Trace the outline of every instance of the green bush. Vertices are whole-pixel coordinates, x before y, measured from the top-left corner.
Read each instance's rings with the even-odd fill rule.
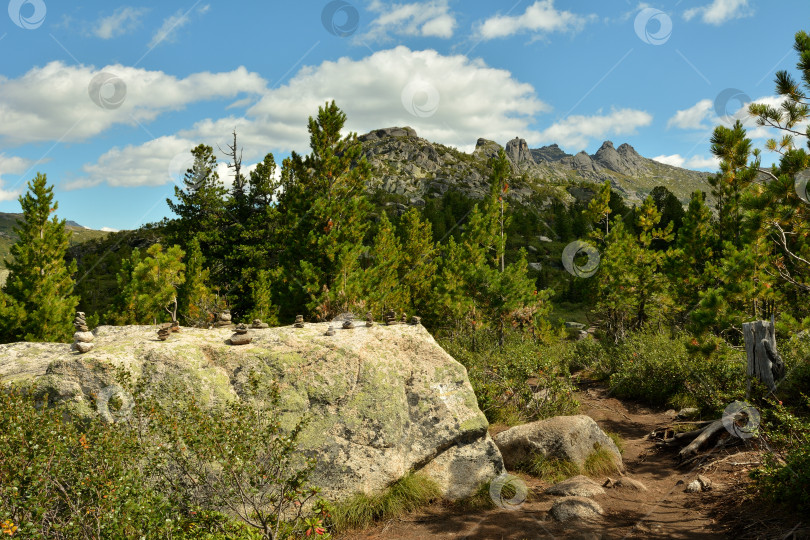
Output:
[[[504,346],[499,348],[495,334],[478,331],[453,338],[440,338],[440,343],[452,356],[466,367],[480,407],[490,422],[512,425],[553,416],[575,413],[579,405],[573,395],[574,389],[567,367],[552,350],[534,340],[529,334],[516,331],[507,333]],[[534,384],[529,385],[530,378]]]

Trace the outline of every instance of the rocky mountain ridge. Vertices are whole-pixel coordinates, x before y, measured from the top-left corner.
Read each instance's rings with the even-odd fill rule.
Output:
[[[372,131],[358,137],[365,156],[374,170],[373,179],[369,187],[405,197],[413,204],[422,205],[426,197],[440,195],[450,189],[457,189],[478,199],[488,192],[488,161],[503,148],[518,179],[513,179],[509,196],[523,204],[539,196],[541,200],[555,194],[564,200],[572,198],[565,188],[581,182],[601,183],[608,179],[615,189],[631,202],[640,202],[656,185],[664,185],[685,204],[694,190],[709,191],[708,173],[683,169],[642,157],[630,144],[624,143],[615,148],[612,141],[605,141],[593,156],[582,151],[574,155],[566,153],[557,144],[531,149],[524,139],[517,137],[507,142],[504,147],[494,141],[479,137],[472,155],[453,148],[421,138],[412,127],[392,127]]]

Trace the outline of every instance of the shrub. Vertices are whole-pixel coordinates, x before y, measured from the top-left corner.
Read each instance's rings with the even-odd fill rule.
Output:
[[[579,405],[573,395],[574,388],[566,366],[554,353],[527,334],[518,331],[508,332],[503,347],[498,347],[496,335],[482,331],[478,331],[453,338],[440,338],[440,343],[449,353],[466,367],[480,407],[490,422],[511,425],[575,412]],[[540,391],[534,392],[532,386]],[[529,385],[531,379],[534,385]]]
[[[547,457],[541,453],[534,453],[524,462],[517,466],[518,469],[551,483],[555,483],[580,474],[581,472],[580,467],[575,463],[571,461],[552,457]]]

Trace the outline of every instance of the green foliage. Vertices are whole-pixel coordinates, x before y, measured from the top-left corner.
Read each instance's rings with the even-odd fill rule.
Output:
[[[119,288],[120,292],[115,305],[114,311],[108,314],[107,318],[121,324],[155,324],[165,311],[176,321],[178,287],[185,282],[185,265],[182,261],[185,252],[176,244],[165,251],[160,243],[149,246],[145,258],[141,258],[139,250],[134,250],[129,262],[123,265],[119,275]]]
[[[11,248],[11,259],[6,262],[9,274],[0,296],[0,341],[68,341],[72,333],[71,318],[79,299],[73,295],[74,286],[73,275],[76,271],[76,262],[65,263],[65,255],[69,246],[70,234],[65,227],[65,220],[49,217],[59,206],[54,200],[52,185],[48,187],[46,176],[38,173],[28,184],[28,191],[18,199],[23,211],[22,219],[14,230],[19,239]]]
[[[371,495],[359,493],[345,501],[335,504],[331,511],[331,517],[335,532],[343,532],[349,530],[366,528],[378,521],[398,518],[404,514],[417,509],[437,499],[440,495],[440,491],[437,485],[429,478],[419,474],[409,473],[392,484],[382,493]]]
[[[365,272],[365,298],[367,308],[375,314],[377,318],[381,318],[385,309],[390,308],[401,310],[408,306],[410,302],[408,289],[400,280],[401,268],[403,264],[403,257],[402,246],[386,213],[382,211],[370,253],[371,265]]]
[[[573,396],[574,387],[569,380],[567,366],[561,364],[553,354],[554,349],[543,345],[517,331],[507,332],[503,347],[497,346],[498,336],[494,333],[482,332],[460,335],[454,338],[440,338],[439,342],[454,358],[465,365],[480,407],[491,423],[516,424],[575,412],[579,404]]]
[[[606,475],[619,472],[620,468],[614,453],[595,442],[596,447],[587,457],[583,465],[583,469],[588,476],[595,477],[602,477]]]
[[[178,289],[178,305],[181,318],[185,324],[190,326],[205,327],[214,321],[215,316],[219,312],[221,307],[217,297],[210,289],[208,285],[209,279],[209,270],[204,266],[205,262],[196,236],[189,243],[186,256],[185,281]]]
[[[577,464],[571,461],[554,457],[547,457],[539,452],[531,455],[529,459],[517,466],[518,469],[530,474],[550,483],[557,483],[561,481],[581,474],[581,469]]]

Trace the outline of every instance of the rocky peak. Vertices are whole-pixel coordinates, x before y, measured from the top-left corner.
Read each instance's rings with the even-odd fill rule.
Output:
[[[517,137],[507,142],[505,149],[507,155],[514,165],[520,165],[524,163],[534,165],[535,162],[525,140]]]
[[[626,169],[623,165],[621,157],[614,147],[612,141],[604,141],[600,148],[592,157],[595,162],[608,169],[616,172],[625,173]]]
[[[565,153],[556,143],[536,149],[532,149],[531,153],[536,163],[537,162],[546,161],[550,162],[559,161],[566,157],[570,157],[570,154]]]
[[[476,147],[473,153],[474,156],[480,156],[487,159],[497,157],[498,152],[502,147],[494,141],[483,138],[479,138],[476,143]]]
[[[388,138],[411,137],[417,137],[417,132],[412,128],[407,126],[405,127],[393,127],[374,130],[358,137],[359,140],[363,142],[373,141]]]

